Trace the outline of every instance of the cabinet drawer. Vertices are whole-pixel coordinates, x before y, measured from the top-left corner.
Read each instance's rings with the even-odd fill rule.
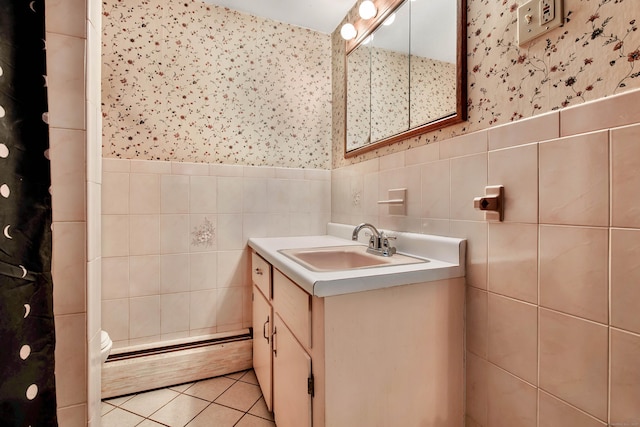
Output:
[[[266,261],[254,252],[252,252],[252,280],[253,282],[268,300],[271,299],[271,265]]]
[[[275,268],[273,271],[273,301],[274,311],[280,314],[282,319],[301,344],[310,349],[312,345],[311,338],[311,296]]]

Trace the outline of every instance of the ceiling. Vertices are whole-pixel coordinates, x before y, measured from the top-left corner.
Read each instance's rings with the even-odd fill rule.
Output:
[[[326,34],[331,34],[337,27],[349,11],[355,4],[357,0],[202,0],[207,3],[225,7],[257,16],[317,31]]]

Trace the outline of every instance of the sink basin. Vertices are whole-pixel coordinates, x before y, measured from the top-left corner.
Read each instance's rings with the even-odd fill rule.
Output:
[[[401,254],[395,254],[389,257],[385,257],[366,252],[367,247],[359,245],[349,245],[345,246],[341,246],[295,249],[283,249],[278,251],[309,270],[320,272],[335,271],[398,265],[412,264],[429,262],[428,260]]]

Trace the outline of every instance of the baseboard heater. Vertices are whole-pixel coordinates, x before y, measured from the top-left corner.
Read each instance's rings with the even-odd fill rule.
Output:
[[[194,341],[171,343],[155,347],[125,349],[113,352],[102,366],[102,379],[101,394],[103,399],[125,395],[204,379],[227,374],[252,368],[252,335],[250,331],[240,333],[223,335]]]

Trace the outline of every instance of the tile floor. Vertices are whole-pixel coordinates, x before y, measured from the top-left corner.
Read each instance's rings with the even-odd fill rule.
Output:
[[[267,409],[253,370],[247,370],[223,376],[121,397],[102,400],[102,427],[155,427],[159,426],[180,427],[275,427],[272,414]]]

